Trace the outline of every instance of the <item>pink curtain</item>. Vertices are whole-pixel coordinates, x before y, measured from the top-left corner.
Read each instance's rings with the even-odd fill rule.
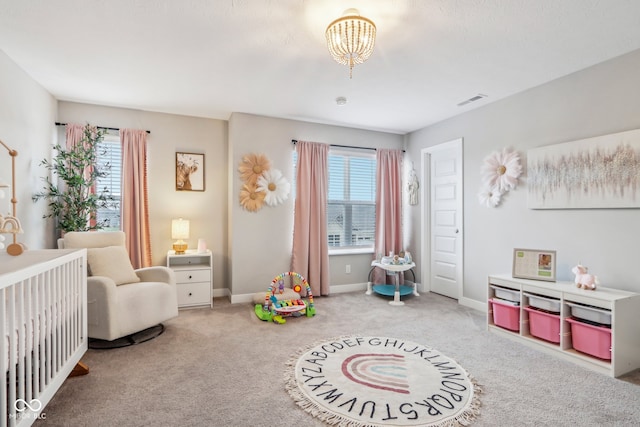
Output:
[[[376,177],[376,225],[374,253],[386,256],[392,251],[396,254],[403,250],[402,233],[402,164],[403,154],[402,150],[378,149],[376,153],[376,160],[377,166]],[[373,283],[385,283],[385,272],[377,267],[373,277]]]
[[[74,123],[70,123],[65,126],[66,144],[66,149],[70,150],[77,145],[82,143],[84,139],[84,125]],[[95,227],[97,223],[96,218],[96,212],[92,212],[89,219],[88,217],[90,227]],[[88,179],[92,171],[93,167],[89,166],[83,172],[84,179]],[[88,189],[89,194],[96,194],[96,189],[95,184],[90,188]],[[97,128],[93,127],[93,131],[97,133]]]
[[[298,141],[296,147],[298,157],[297,162],[296,193],[294,224],[293,247],[291,269],[305,277],[309,283],[314,296],[329,295],[329,266],[327,232],[328,157],[329,145],[326,144]]]
[[[72,148],[76,145],[82,141],[84,134],[84,126],[79,124],[70,123],[65,126],[66,138],[66,148]]]
[[[122,146],[122,187],[121,210],[121,226],[126,236],[126,246],[134,268],[148,267],[152,265],[148,211],[147,176],[146,155],[147,145],[146,140],[147,134],[145,130],[121,129],[119,133]]]

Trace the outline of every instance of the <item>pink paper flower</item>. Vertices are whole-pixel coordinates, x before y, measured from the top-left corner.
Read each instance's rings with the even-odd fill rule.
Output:
[[[485,182],[493,193],[498,192],[501,194],[517,186],[519,176],[522,174],[522,167],[520,162],[520,158],[518,153],[506,148],[499,152],[495,152],[485,158],[482,170]]]

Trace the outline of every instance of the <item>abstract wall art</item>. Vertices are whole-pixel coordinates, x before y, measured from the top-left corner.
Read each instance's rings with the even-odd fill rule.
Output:
[[[527,152],[528,208],[533,209],[625,208],[640,208],[640,129],[628,131],[532,149]]]

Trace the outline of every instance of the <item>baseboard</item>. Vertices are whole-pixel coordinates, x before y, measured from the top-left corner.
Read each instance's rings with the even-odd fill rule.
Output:
[[[253,304],[253,298],[254,292],[249,294],[230,295],[230,300],[231,304],[249,303]]]
[[[224,289],[214,289],[214,297],[219,296],[229,296],[232,304],[248,303],[252,303],[253,299],[254,293],[246,294],[241,294],[229,295],[228,290]],[[330,286],[330,293],[335,294],[353,292],[361,291],[364,293],[367,288],[367,282],[350,284],[338,285],[334,285]],[[225,292],[219,292],[217,295],[216,291],[227,291]]]
[[[216,298],[225,297],[229,297],[230,295],[229,289],[227,288],[214,288],[213,291],[213,297]]]
[[[253,303],[253,297],[254,293],[246,294],[240,294],[232,295],[226,287],[222,289],[214,289],[214,297],[229,297],[232,304],[240,304]],[[334,285],[330,286],[330,293],[335,294],[362,291],[363,293],[367,288],[367,282],[339,285]],[[482,302],[468,298],[463,297],[458,300],[458,304],[486,313],[487,311],[487,306]],[[418,292],[428,293],[422,287],[420,283],[416,283]],[[412,282],[407,280],[406,283],[411,284]]]
[[[360,291],[364,292],[367,288],[367,283],[366,282],[362,283],[350,284],[338,285],[334,285],[330,286],[330,293],[335,294],[353,292]]]
[[[485,313],[487,312],[487,306],[486,304],[479,301],[468,298],[463,297],[458,300],[459,304]]]

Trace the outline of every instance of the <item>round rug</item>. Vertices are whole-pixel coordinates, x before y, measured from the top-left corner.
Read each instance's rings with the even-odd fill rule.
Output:
[[[481,391],[474,379],[455,361],[432,348],[406,340],[374,336],[350,336],[331,339],[302,349],[288,361],[285,375],[286,389],[300,407],[329,425],[356,426],[446,426],[468,425],[479,413],[480,403],[478,395]]]

